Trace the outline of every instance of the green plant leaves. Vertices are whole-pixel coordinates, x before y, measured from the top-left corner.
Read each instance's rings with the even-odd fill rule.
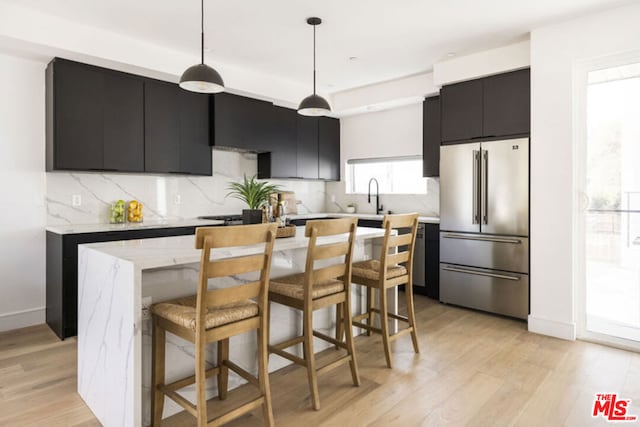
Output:
[[[269,196],[280,189],[280,186],[271,184],[265,181],[258,181],[255,175],[248,179],[245,173],[243,182],[229,182],[227,189],[230,190],[226,197],[232,197],[244,201],[249,207],[249,209],[259,209],[269,201]]]

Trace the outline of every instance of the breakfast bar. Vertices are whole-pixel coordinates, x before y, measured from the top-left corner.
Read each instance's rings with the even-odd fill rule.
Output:
[[[103,426],[134,426],[147,425],[150,419],[151,369],[151,321],[148,305],[169,299],[195,294],[201,253],[194,248],[194,235],[89,244],[78,246],[78,392]],[[298,227],[296,236],[277,240],[273,252],[271,278],[304,271],[308,239],[304,237],[304,227]],[[187,376],[194,368],[193,348],[189,343],[169,333],[166,351],[167,381]],[[282,341],[297,335],[301,322],[296,311],[277,304],[272,304],[270,331],[271,341]],[[359,226],[357,230],[353,261],[369,260],[378,254],[384,230]],[[230,352],[243,368],[254,374],[256,370],[256,338],[254,334],[245,334],[231,340]],[[324,309],[314,314],[314,328],[332,336],[335,329],[335,310]],[[246,246],[212,251],[212,258],[229,258],[257,253],[261,250],[261,246]],[[245,275],[210,281],[210,287],[224,287],[253,280]],[[365,294],[353,286],[353,313],[360,313],[364,307]],[[273,355],[269,361],[269,371],[278,370],[291,362]],[[163,416],[167,417],[183,409],[167,399]],[[228,388],[232,389],[246,382],[239,377],[230,375]],[[207,384],[208,399],[218,394],[215,380]],[[192,401],[195,395],[193,388],[187,388],[183,395]],[[215,348],[209,348],[207,361],[215,362]],[[396,312],[396,297],[390,295],[391,310]],[[316,345],[316,351],[327,349],[327,345]]]

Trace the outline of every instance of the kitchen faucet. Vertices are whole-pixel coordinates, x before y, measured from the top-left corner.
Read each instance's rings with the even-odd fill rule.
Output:
[[[368,203],[371,203],[371,183],[375,181],[376,187],[376,192],[375,196],[376,200],[376,214],[380,214],[383,210],[383,206],[380,204],[378,207],[379,201],[379,184],[377,180],[378,179],[372,178],[369,180],[368,187]]]

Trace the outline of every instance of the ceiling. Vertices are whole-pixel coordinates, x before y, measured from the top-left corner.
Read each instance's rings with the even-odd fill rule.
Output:
[[[214,66],[218,63],[232,64],[297,82],[311,85],[312,55],[312,31],[305,21],[308,16],[320,16],[324,22],[317,30],[319,91],[331,93],[427,71],[437,62],[451,55],[459,55],[499,46],[527,38],[530,30],[543,25],[630,2],[619,0],[447,0],[226,0],[205,0],[205,39],[207,62]],[[196,0],[112,0],[104,1],[72,0],[0,0],[79,22],[193,54],[195,63],[198,59],[200,2]]]

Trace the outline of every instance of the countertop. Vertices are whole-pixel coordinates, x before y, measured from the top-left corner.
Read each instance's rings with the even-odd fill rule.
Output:
[[[382,221],[385,216],[381,214],[355,213],[310,213],[306,214],[287,215],[289,219],[318,219],[330,217],[351,217],[355,216],[361,219],[378,220]],[[419,216],[418,221],[422,223],[440,224],[440,217]]]
[[[86,244],[80,246],[101,252],[115,258],[133,263],[135,267],[142,270],[194,263],[200,262],[201,252],[195,248],[195,235],[181,236]],[[297,227],[296,233],[294,237],[276,239],[273,252],[307,248],[308,240],[304,235],[305,227]],[[216,249],[212,250],[212,258],[224,258],[248,255],[259,253],[263,250],[264,245],[251,245],[247,246]],[[384,230],[376,228],[358,227],[356,234],[356,241],[380,237],[384,237]],[[339,242],[343,240],[343,235],[319,238],[318,242],[324,244]]]
[[[146,220],[141,223],[110,224],[106,223],[102,224],[74,224],[54,226],[47,226],[45,230],[58,234],[74,234],[117,231],[124,231],[163,228],[172,228],[196,226],[208,226],[221,225],[225,222],[217,220],[203,220],[195,219],[153,220]]]

